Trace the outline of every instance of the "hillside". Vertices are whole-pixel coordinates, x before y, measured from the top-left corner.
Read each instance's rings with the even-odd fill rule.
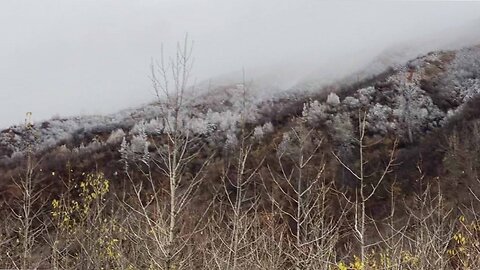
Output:
[[[285,127],[301,118],[312,128],[322,128],[326,134],[341,143],[342,126],[356,125],[358,110],[366,112],[368,131],[371,135],[380,137],[390,135],[398,136],[406,145],[415,144],[431,133],[445,126],[462,120],[463,113],[480,91],[478,79],[480,55],[478,46],[453,52],[434,52],[410,61],[406,65],[401,66],[364,80],[347,84],[340,82],[331,86],[324,87],[313,93],[297,91],[281,93],[267,100],[258,99],[255,93],[249,93],[247,88],[245,109],[248,113],[246,121],[251,128],[258,128],[267,123],[272,123],[271,132],[285,129]],[[30,146],[37,155],[56,156],[56,151],[68,160],[88,153],[101,153],[119,145],[125,135],[127,140],[143,132],[147,135],[153,135],[162,129],[160,105],[153,103],[140,108],[125,110],[115,114],[106,116],[88,116],[68,118],[56,118],[27,126],[23,125],[13,126],[0,132],[0,161],[5,172],[16,168],[15,163],[21,161]],[[188,124],[193,133],[204,135],[211,145],[220,149],[224,147],[227,137],[239,132],[238,128],[242,107],[242,84],[231,86],[219,87],[192,99],[188,104]],[[332,90],[338,96],[327,102],[327,96]],[[354,133],[356,128],[348,128],[342,132]]]
[[[51,246],[52,236],[61,243],[58,261],[73,268],[101,262],[106,268],[126,269],[169,268],[209,268],[230,269],[234,255],[241,258],[236,269],[276,269],[280,268],[315,269],[329,265],[326,269],[355,269],[359,257],[371,269],[454,269],[466,261],[475,268],[477,261],[465,259],[458,249],[454,255],[446,252],[461,244],[454,241],[454,232],[471,228],[456,220],[460,216],[474,222],[478,217],[470,207],[478,207],[480,156],[480,46],[451,51],[436,51],[359,80],[353,76],[313,91],[290,90],[265,99],[262,89],[252,90],[248,83],[218,87],[197,93],[190,89],[181,108],[172,111],[169,103],[160,98],[157,102],[105,116],[59,117],[42,122],[13,126],[0,132],[0,198],[3,213],[20,209],[26,198],[22,179],[29,178],[36,195],[29,213],[36,213],[30,224],[38,234],[30,244],[34,254],[48,259],[29,258],[31,265],[52,268],[54,252],[41,250]],[[177,185],[180,202],[178,212],[174,211],[180,225],[168,227],[171,188],[172,171],[180,174]],[[427,231],[444,242],[428,248],[411,247],[426,239],[412,240],[421,226],[447,226]],[[89,238],[89,247],[82,247],[79,240],[94,228],[108,230],[110,242],[98,243]],[[8,251],[21,250],[20,244],[12,242],[19,233],[3,229],[1,243]],[[175,230],[181,239],[169,242],[160,233],[151,235],[139,227],[152,225],[151,230]],[[393,261],[399,250],[398,263],[410,268],[379,267],[381,255]],[[430,264],[421,261],[422,256],[428,257],[443,250],[441,261]],[[135,230],[144,232],[145,247],[139,239],[120,230]],[[452,220],[429,224],[431,215],[449,216]],[[16,258],[3,258],[0,266],[10,267]],[[103,248],[95,260],[84,254]],[[51,213],[68,218],[67,222],[57,223]],[[251,247],[258,241],[249,238],[260,239],[264,249]],[[363,226],[358,226],[360,207],[363,212]],[[134,217],[147,217],[135,227]],[[181,246],[172,254],[165,251],[176,245]],[[108,180],[107,191],[103,192],[103,178]],[[423,210],[430,211],[428,217],[419,217]],[[82,202],[88,206],[75,206],[72,201]],[[86,215],[91,209],[97,216]],[[229,248],[229,252],[222,250],[222,244]],[[275,242],[281,243],[277,249],[272,246]]]

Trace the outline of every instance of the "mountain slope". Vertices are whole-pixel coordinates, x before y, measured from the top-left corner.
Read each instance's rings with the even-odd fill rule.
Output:
[[[245,117],[250,128],[263,136],[284,131],[302,120],[308,127],[321,130],[324,135],[330,138],[335,147],[350,148],[355,134],[359,111],[366,113],[367,131],[370,137],[380,139],[392,136],[398,137],[406,148],[417,145],[433,132],[442,132],[442,127],[465,121],[464,116],[474,120],[478,116],[474,102],[480,91],[480,47],[472,47],[456,51],[433,52],[373,77],[354,83],[339,83],[320,89],[316,92],[287,92],[265,100],[257,100],[254,92],[243,96],[243,85],[220,87],[192,98],[187,104],[186,124],[192,132],[203,136],[211,148],[221,150],[228,146],[229,140],[238,134],[241,110],[248,112]],[[153,136],[162,130],[161,116],[162,112],[161,105],[154,103],[140,108],[126,110],[110,116],[88,116],[51,120],[26,126],[14,126],[0,132],[0,160],[2,175],[2,183],[10,183],[9,178],[19,170],[27,152],[32,151],[39,157],[47,157],[40,165],[45,172],[64,171],[67,160],[77,160],[76,165],[87,171],[108,167],[110,172],[122,170],[119,166],[120,155],[118,151],[123,137],[130,141],[137,139],[142,133]],[[86,161],[84,157],[95,157]],[[41,178],[50,179],[49,174]]]

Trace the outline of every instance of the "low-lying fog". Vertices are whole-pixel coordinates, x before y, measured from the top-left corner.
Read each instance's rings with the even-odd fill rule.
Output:
[[[380,58],[385,63],[395,63],[434,49],[459,47],[480,42],[480,2],[411,2],[371,1],[364,3],[339,1],[331,2],[299,0],[294,1],[278,0],[243,0],[233,1],[211,0],[153,0],[131,1],[124,0],[30,1],[3,0],[0,4],[0,33],[2,37],[0,44],[0,128],[22,122],[26,112],[32,112],[34,120],[47,119],[54,115],[69,116],[79,114],[107,113],[148,102],[154,98],[148,77],[151,58],[159,58],[161,43],[165,44],[167,55],[173,53],[172,46],[188,32],[194,43],[194,78],[198,83],[210,79],[215,83],[239,79],[239,71],[245,68],[248,79],[283,89],[295,86],[306,80],[320,82],[343,77]]]

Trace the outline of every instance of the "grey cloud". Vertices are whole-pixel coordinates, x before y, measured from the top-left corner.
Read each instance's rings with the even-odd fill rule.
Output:
[[[0,128],[23,121],[26,111],[32,111],[35,119],[46,119],[55,114],[65,115],[107,113],[146,102],[152,99],[148,77],[150,58],[159,56],[161,43],[166,44],[166,51],[172,50],[173,44],[187,32],[195,42],[195,77],[200,81],[210,78],[219,78],[245,68],[252,80],[278,80],[289,86],[307,77],[338,76],[346,75],[389,50],[405,50],[407,57],[433,49],[461,46],[480,41],[480,35],[476,29],[480,24],[480,3],[470,2],[330,2],[301,0],[227,1],[214,0],[158,1],[149,0],[135,1],[119,0],[103,1],[21,1],[5,0],[0,3],[0,31],[2,38],[0,45]]]

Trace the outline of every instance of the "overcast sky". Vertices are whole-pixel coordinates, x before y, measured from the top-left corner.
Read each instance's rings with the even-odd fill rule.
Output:
[[[109,113],[126,107],[138,105],[153,99],[148,75],[150,59],[160,56],[160,47],[163,42],[168,49],[187,32],[195,42],[194,52],[195,60],[194,77],[199,81],[244,69],[253,80],[263,72],[278,73],[283,80],[292,80],[317,68],[332,64],[332,73],[347,73],[354,62],[365,62],[386,50],[417,41],[426,42],[432,49],[449,43],[437,42],[439,38],[460,44],[471,35],[480,36],[480,2],[364,2],[287,0],[189,0],[183,1],[123,0],[41,1],[1,0],[0,7],[0,128],[23,121],[26,112],[33,112],[34,120],[47,119],[54,115],[70,116],[80,114]],[[459,35],[465,28],[466,34]]]

